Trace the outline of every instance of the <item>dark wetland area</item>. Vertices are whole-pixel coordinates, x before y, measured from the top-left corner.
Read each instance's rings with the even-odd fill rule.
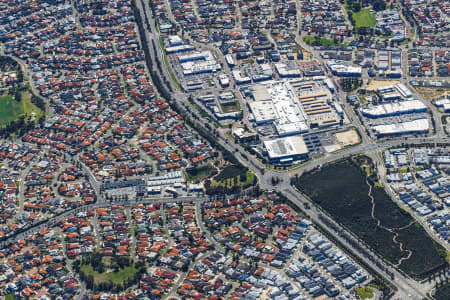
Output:
[[[378,254],[412,277],[421,278],[446,264],[446,256],[445,249],[431,238],[422,227],[414,220],[412,216],[394,203],[384,189],[377,181],[370,158],[363,156],[358,156],[331,164],[304,174],[296,180],[295,185],[299,190],[317,204],[337,221],[351,231],[362,240]]]

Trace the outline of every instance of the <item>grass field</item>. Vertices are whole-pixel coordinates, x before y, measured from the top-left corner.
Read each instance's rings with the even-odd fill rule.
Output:
[[[311,36],[304,36],[303,39],[303,41],[309,45],[316,46],[331,46],[335,45],[334,41],[332,39],[324,38],[318,38]]]
[[[23,114],[24,110],[23,104],[22,102],[18,102],[14,100],[13,96],[9,95],[2,95],[4,96],[0,96],[0,125],[5,125],[12,121],[13,121],[17,119]]]
[[[94,270],[91,265],[81,265],[80,269],[87,275],[85,276],[93,275],[94,281],[97,285],[102,282],[107,282],[111,281],[114,284],[122,284],[125,280],[133,278],[134,274],[137,273],[137,268],[133,265],[121,269],[117,272],[106,272],[100,273]]]
[[[413,222],[414,220],[409,214],[398,207],[390,198],[381,186],[369,181],[372,186],[371,195],[374,199],[374,216],[380,220],[382,227],[378,226],[376,221],[371,217],[372,204],[369,195],[369,187],[366,182],[367,174],[372,174],[367,169],[363,171],[360,167],[361,163],[354,158],[341,161],[321,168],[305,174],[295,183],[296,187],[321,207],[336,220],[362,239],[367,244],[379,254],[395,265],[400,259],[408,256],[407,250],[411,251],[411,256],[400,263],[399,268],[411,276],[421,277],[426,273],[445,264],[445,252],[443,248],[428,236],[424,229],[419,225]],[[398,236],[395,243],[393,233],[384,228],[392,229]],[[404,251],[401,251],[398,242],[402,242]],[[364,157],[366,165],[370,165],[370,160]]]
[[[355,21],[355,25],[356,29],[360,28],[361,27],[372,27],[376,26],[376,23],[375,14],[370,12],[370,9],[366,8],[368,9],[362,9],[358,12],[353,12],[352,15],[353,20]]]
[[[196,181],[201,181],[214,175],[217,174],[217,170],[212,166],[210,165],[206,165],[204,166],[197,167],[193,168],[190,168],[186,169],[187,180],[189,181],[198,182]]]
[[[22,98],[21,102],[17,102],[12,95],[7,94],[3,94],[0,98],[0,126],[8,124],[9,122],[17,120],[20,116],[25,115],[31,116],[33,115],[38,119],[42,114],[41,110],[31,103],[31,94],[27,91],[21,92]]]
[[[358,288],[356,292],[356,295],[360,297],[360,299],[371,299],[373,296],[373,290],[370,288],[366,288],[362,287],[364,288]]]

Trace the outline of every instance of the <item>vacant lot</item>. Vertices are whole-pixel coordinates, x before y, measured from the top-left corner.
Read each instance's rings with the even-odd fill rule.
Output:
[[[377,91],[378,88],[387,86],[391,85],[395,85],[399,83],[400,83],[400,81],[392,80],[371,80],[367,87],[365,89],[368,91]]]
[[[432,100],[444,97],[449,94],[450,94],[450,88],[446,88],[428,87],[414,87],[417,91],[424,99],[428,100]]]
[[[337,221],[352,231],[383,257],[410,275],[415,276],[420,276],[431,270],[444,264],[445,260],[442,247],[429,237],[421,226],[415,224],[412,217],[406,212],[402,210],[393,202],[382,188],[369,181],[372,187],[370,195],[374,198],[374,218],[372,218],[372,204],[369,195],[369,187],[366,181],[367,177],[366,172],[361,169],[360,162],[354,158],[341,161],[303,175],[296,183],[296,187],[331,215]],[[378,226],[376,219],[380,220],[382,227]],[[403,252],[400,248],[399,242],[403,243]],[[394,241],[394,233],[399,235]]]
[[[335,134],[337,140],[339,144],[343,147],[347,146],[352,145],[358,144],[360,142],[360,138],[358,134],[355,129],[353,129],[343,132],[339,132]]]

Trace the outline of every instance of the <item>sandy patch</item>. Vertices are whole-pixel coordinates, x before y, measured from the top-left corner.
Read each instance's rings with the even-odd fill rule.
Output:
[[[365,89],[369,91],[377,91],[378,88],[387,86],[391,85],[395,85],[401,82],[397,80],[371,80],[369,84],[367,85]]]
[[[356,144],[360,142],[360,138],[356,131],[357,130],[352,129],[344,132],[340,132],[335,134],[337,140],[339,144],[343,147]]]
[[[420,95],[426,100],[431,100],[438,99],[450,94],[450,90],[449,88],[431,87],[415,87],[415,88]]]

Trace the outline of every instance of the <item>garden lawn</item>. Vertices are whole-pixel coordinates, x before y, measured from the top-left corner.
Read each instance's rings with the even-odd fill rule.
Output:
[[[365,287],[357,289],[356,295],[360,297],[360,299],[371,299],[373,296],[373,290],[370,288],[363,288]]]

